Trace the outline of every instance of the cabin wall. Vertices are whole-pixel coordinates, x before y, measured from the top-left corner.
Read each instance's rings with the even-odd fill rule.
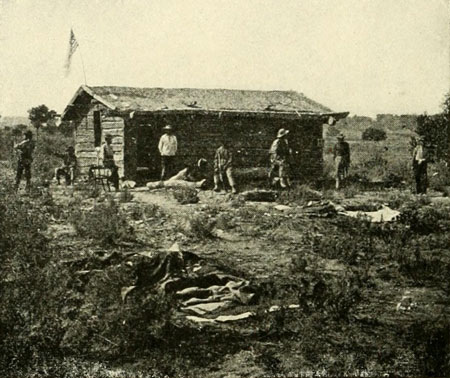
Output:
[[[78,159],[79,168],[82,175],[86,175],[90,166],[98,164],[98,160],[100,149],[95,147],[94,124],[94,111],[101,110],[101,144],[103,144],[105,135],[109,133],[113,136],[112,144],[114,152],[114,156],[116,164],[119,168],[119,176],[124,176],[124,120],[120,117],[105,115],[102,108],[94,106],[84,113],[82,117],[75,123],[75,129],[74,133],[75,143],[75,152]]]
[[[315,120],[306,120],[298,119],[290,120],[273,117],[201,115],[182,115],[169,113],[164,115],[158,114],[141,115],[135,119],[127,121],[125,159],[128,172],[132,172],[137,166],[150,165],[149,170],[152,178],[157,178],[160,171],[160,159],[157,150],[157,144],[162,133],[162,129],[167,123],[173,126],[178,142],[178,151],[176,161],[177,168],[182,169],[185,165],[194,164],[200,158],[206,158],[212,164],[215,151],[220,145],[220,141],[224,138],[228,139],[234,151],[234,164],[237,169],[243,170],[260,168],[261,173],[265,175],[269,166],[268,150],[276,136],[278,129],[283,128],[290,130],[289,140],[293,153],[292,175],[296,178],[302,180],[313,180],[319,177],[322,173],[323,160],[322,155],[323,142],[322,135],[322,122]],[[142,135],[146,135],[144,144],[138,142]],[[153,158],[143,160],[142,156],[149,156]]]

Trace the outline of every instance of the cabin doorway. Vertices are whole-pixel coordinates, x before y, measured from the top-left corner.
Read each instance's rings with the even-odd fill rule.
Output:
[[[160,172],[160,155],[158,149],[158,145],[160,134],[159,129],[156,125],[148,124],[140,124],[138,128],[137,139],[137,174],[139,181],[151,180],[159,178]]]

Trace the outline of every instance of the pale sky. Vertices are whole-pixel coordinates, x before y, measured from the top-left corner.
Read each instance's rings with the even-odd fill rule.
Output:
[[[450,63],[449,0],[0,0],[0,115],[26,115],[27,109],[43,103],[60,113],[84,80],[80,52],[84,61],[88,85],[116,85],[146,87],[174,87],[282,90],[296,90],[336,111],[349,111],[354,114],[373,116],[378,113],[438,113],[444,96],[450,89]],[[80,45],[73,58],[70,76],[64,77],[63,67],[67,52],[71,26]]]

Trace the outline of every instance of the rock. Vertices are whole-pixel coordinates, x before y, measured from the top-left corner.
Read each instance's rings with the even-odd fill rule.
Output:
[[[128,189],[133,188],[136,186],[136,182],[132,180],[127,180],[122,183],[122,187],[123,189],[128,188]]]
[[[181,252],[181,250],[178,243],[176,241],[168,250],[168,252]]]
[[[215,318],[215,321],[223,323],[225,322],[229,322],[241,320],[246,319],[255,315],[253,312],[246,312],[244,313],[243,313],[235,315],[227,315],[217,316],[219,317]]]
[[[285,205],[279,204],[281,205],[278,205],[274,206],[275,209],[281,211],[287,211],[292,210],[292,207]]]
[[[136,288],[136,286],[131,286],[127,287],[123,287],[121,290],[121,297],[123,302],[125,302],[127,296],[130,292]]]

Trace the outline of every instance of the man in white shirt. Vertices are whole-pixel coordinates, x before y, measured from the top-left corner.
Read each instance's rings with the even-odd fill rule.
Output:
[[[412,163],[416,184],[416,194],[425,194],[427,190],[428,179],[427,174],[427,161],[424,144],[424,138],[420,136],[418,143],[413,152],[413,165]]]
[[[167,125],[162,129],[166,132],[161,136],[158,146],[161,156],[161,181],[162,181],[169,177],[173,171],[174,161],[177,150],[177,139],[173,132],[171,125]]]

